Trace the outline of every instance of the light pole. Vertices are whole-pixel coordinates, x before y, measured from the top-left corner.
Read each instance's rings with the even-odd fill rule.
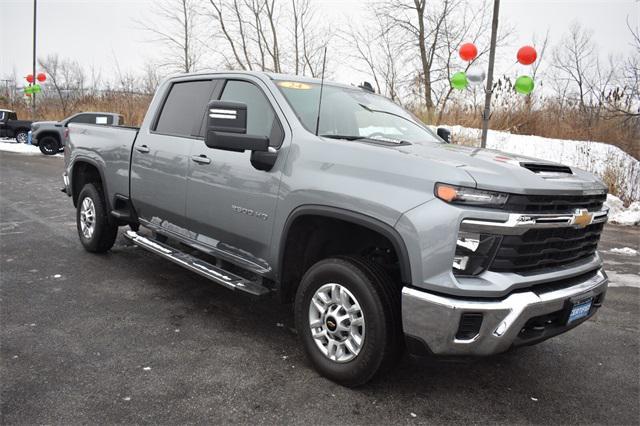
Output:
[[[490,49],[485,98],[485,102],[483,116],[483,122],[481,143],[481,147],[485,149],[487,139],[490,115],[490,108],[493,85],[493,75],[497,38],[498,20],[500,0],[494,0],[494,5],[492,23],[492,29],[490,45]]]
[[[35,85],[37,80],[36,79],[36,31],[37,25],[37,0],[33,0],[33,48],[32,67],[33,85]],[[32,119],[34,122],[36,119],[36,93],[34,90],[31,95],[31,99]]]

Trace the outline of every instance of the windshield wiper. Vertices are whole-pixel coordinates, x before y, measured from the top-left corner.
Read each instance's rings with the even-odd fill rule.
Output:
[[[351,141],[365,139],[368,137],[356,135],[342,135],[328,134],[324,134],[319,136],[334,139],[342,139]]]
[[[400,145],[406,145],[411,143],[405,140],[401,140],[390,138],[380,138],[363,136],[349,135],[341,135],[328,134],[319,136],[334,139],[339,139],[351,141],[355,141],[364,140],[373,142],[378,143],[382,143]]]

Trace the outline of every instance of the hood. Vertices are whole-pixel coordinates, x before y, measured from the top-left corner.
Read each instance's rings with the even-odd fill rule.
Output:
[[[35,129],[41,126],[45,126],[50,127],[48,126],[53,126],[59,123],[60,122],[54,121],[38,121],[32,123],[32,128]]]
[[[596,190],[605,191],[606,187],[600,179],[592,174],[576,168],[564,166],[560,164],[543,160],[503,152],[496,150],[477,148],[448,144],[414,144],[397,147],[399,151],[411,156],[419,157],[426,160],[449,164],[467,172],[476,183],[476,188],[497,191],[524,194],[573,194],[577,195]],[[456,182],[446,182],[444,183],[460,184]]]

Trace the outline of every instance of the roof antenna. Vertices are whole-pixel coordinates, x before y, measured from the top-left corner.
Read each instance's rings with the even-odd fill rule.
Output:
[[[323,89],[324,81],[325,69],[326,61],[327,45],[325,45],[323,60],[322,74],[321,78],[321,82],[319,100],[318,113],[316,122],[316,126],[315,133],[318,137],[321,109],[322,101]]]

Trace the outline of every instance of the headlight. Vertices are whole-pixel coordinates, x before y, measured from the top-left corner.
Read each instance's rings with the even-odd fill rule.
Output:
[[[471,188],[456,186],[438,183],[435,187],[435,195],[442,200],[449,203],[496,208],[502,207],[506,202],[508,198],[508,194],[496,192],[480,190]]]
[[[457,236],[456,249],[453,261],[452,267],[454,275],[476,275],[482,272],[488,267],[494,256],[500,242],[502,236],[496,235],[475,233],[471,232],[461,232]]]

